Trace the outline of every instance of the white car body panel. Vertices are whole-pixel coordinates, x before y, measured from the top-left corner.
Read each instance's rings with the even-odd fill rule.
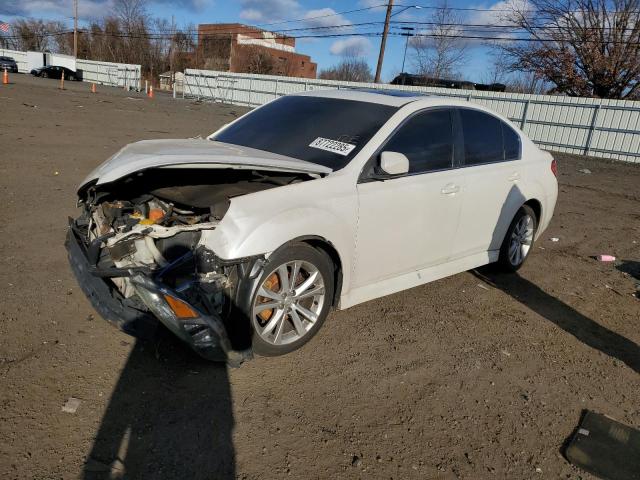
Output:
[[[522,160],[407,176],[382,182],[358,183],[361,172],[366,163],[400,123],[414,112],[434,107],[457,107],[472,108],[492,114],[505,122],[510,121],[481,106],[461,101],[428,97],[398,97],[358,91],[314,91],[300,95],[383,103],[401,107],[345,167],[337,171],[307,162],[265,152],[203,140],[141,142],[125,148],[87,177],[83,184],[95,180],[106,183],[140,170],[154,167],[214,165],[237,168],[253,167],[318,174],[319,178],[232,198],[228,210],[216,228],[203,231],[199,243],[226,260],[270,254],[290,241],[302,238],[321,238],[334,247],[340,257],[343,277],[338,308],[343,308],[419,285],[495,261],[502,238],[517,209],[527,200],[536,199],[542,204],[542,211],[537,236],[542,233],[550,221],[557,197],[557,183],[550,169],[551,156],[540,150],[516,128],[521,137]]]
[[[263,170],[301,172],[324,174],[331,172],[330,168],[293,158],[240,146],[221,143],[205,139],[168,139],[164,140],[148,140],[129,144],[89,174],[82,182],[81,187],[94,180],[98,184],[109,183],[131,174],[151,168],[166,167],[176,167],[187,168],[191,167],[230,168],[255,168]]]
[[[447,261],[450,256],[453,245],[450,239],[455,238],[462,197],[457,193],[443,194],[442,190],[452,185],[463,188],[460,172],[456,170],[448,170],[424,175],[410,175],[389,181],[362,183],[358,185],[359,217],[357,224],[355,270],[353,282],[354,288],[360,287]],[[429,208],[419,208],[418,205],[429,205]],[[415,215],[409,221],[408,215]]]

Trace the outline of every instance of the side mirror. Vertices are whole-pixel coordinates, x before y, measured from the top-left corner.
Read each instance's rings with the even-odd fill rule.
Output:
[[[385,173],[389,175],[400,175],[407,174],[409,170],[409,161],[405,154],[397,152],[385,151],[380,154],[380,169]]]

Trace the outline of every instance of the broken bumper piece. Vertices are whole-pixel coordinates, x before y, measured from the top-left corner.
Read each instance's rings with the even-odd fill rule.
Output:
[[[232,350],[226,330],[221,319],[203,313],[183,299],[179,293],[154,280],[144,272],[134,269],[126,270],[114,268],[98,268],[89,261],[91,246],[86,246],[80,238],[72,225],[68,232],[65,244],[72,270],[85,294],[99,314],[108,321],[130,335],[145,339],[153,337],[158,320],[200,355],[207,359],[215,361],[225,361],[231,366],[237,366],[251,357],[250,352],[240,352]],[[109,285],[107,278],[129,276],[143,305],[137,305],[130,299],[125,299],[117,290]]]

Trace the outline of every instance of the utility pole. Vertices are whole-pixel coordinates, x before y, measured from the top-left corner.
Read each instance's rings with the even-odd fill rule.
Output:
[[[384,28],[381,43],[380,51],[378,60],[377,65],[375,77],[375,83],[380,83],[380,79],[383,61],[386,43],[389,27],[390,20],[393,7],[393,0],[389,0],[388,2],[386,15]]]
[[[74,57],[77,58],[78,54],[78,4],[78,0],[74,0]]]

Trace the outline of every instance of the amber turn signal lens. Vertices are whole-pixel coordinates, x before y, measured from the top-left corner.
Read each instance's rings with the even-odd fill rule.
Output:
[[[195,318],[199,317],[199,314],[191,308],[188,304],[176,298],[169,295],[164,295],[164,297],[170,307],[178,318]]]

